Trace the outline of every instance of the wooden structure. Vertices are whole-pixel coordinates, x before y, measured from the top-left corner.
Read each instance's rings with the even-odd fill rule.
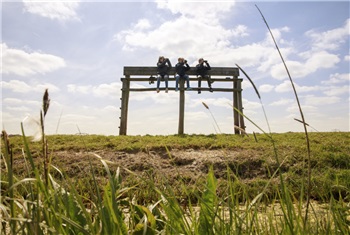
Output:
[[[119,131],[119,135],[127,135],[127,128],[128,106],[130,92],[135,92],[156,91],[157,67],[124,67],[124,76],[126,77],[121,78],[122,84],[121,111]],[[240,69],[232,67],[211,67],[209,72],[211,79],[215,83],[213,87],[213,92],[233,92],[233,107],[237,108],[243,114],[242,97],[242,88],[241,84],[242,80],[238,78]],[[186,91],[184,83],[184,79],[180,79],[179,84],[179,115],[178,134],[184,134],[184,121],[185,99],[185,92],[198,92],[198,87],[191,86],[192,90]],[[234,132],[236,134],[244,134],[245,127],[243,116],[233,108]],[[151,88],[132,88],[130,85],[131,82],[146,82],[151,84],[154,83]],[[186,73],[190,76],[190,81],[199,81],[196,77],[196,72],[194,68],[192,68]],[[232,88],[215,88],[215,84],[219,82],[224,82],[232,84]],[[169,72],[169,81],[175,81],[175,68],[173,67]],[[201,87],[201,91],[209,91],[209,88],[207,87],[206,80],[202,80],[204,86]],[[168,86],[169,92],[175,92],[175,87]],[[165,90],[164,85],[160,90]]]

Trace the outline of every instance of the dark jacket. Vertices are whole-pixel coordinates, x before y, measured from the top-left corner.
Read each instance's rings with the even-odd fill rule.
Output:
[[[187,64],[183,63],[177,63],[175,67],[176,73],[181,76],[184,76],[189,69],[190,71],[190,66],[186,63]]]
[[[157,65],[157,71],[159,75],[164,75],[168,74],[168,72],[172,66],[170,60],[167,59],[162,62],[158,62]]]
[[[197,75],[201,75],[203,77],[208,74],[208,70],[211,70],[211,68],[208,62],[203,62],[203,63],[196,65],[196,71]],[[206,67],[205,65],[206,63]]]

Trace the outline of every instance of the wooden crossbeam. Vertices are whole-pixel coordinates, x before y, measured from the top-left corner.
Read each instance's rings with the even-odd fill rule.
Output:
[[[233,125],[235,134],[245,134],[245,129],[243,116],[239,114],[240,111],[243,115],[242,96],[242,89],[241,85],[242,79],[238,78],[239,74],[239,69],[235,67],[211,67],[211,70],[208,71],[212,81],[213,81],[213,92],[232,92],[233,96],[233,117],[234,121]],[[119,135],[126,135],[127,131],[127,119],[129,95],[130,92],[143,92],[156,91],[156,87],[144,88],[135,88],[131,87],[131,82],[146,82],[155,84],[157,73],[157,67],[153,66],[125,66],[123,73],[125,77],[121,78],[122,84],[121,111],[119,131]],[[185,93],[188,92],[198,91],[199,87],[194,87],[190,90],[185,90],[184,80],[180,78],[179,85],[179,119],[178,134],[184,134],[184,115]],[[190,81],[198,81],[195,68],[193,66],[187,73],[189,76]],[[232,83],[232,88],[221,88],[215,87],[215,83]],[[175,81],[175,69],[173,66],[169,72],[169,81]],[[199,88],[203,91],[209,91],[209,89],[206,86]],[[168,87],[168,90],[173,92],[176,89],[173,87]],[[165,88],[161,86],[160,90],[165,90]],[[202,82],[206,81],[202,78]]]
[[[145,75],[143,76],[156,75],[157,73],[157,67],[146,67],[134,66],[136,67],[130,66],[126,66],[128,67],[124,67],[124,75],[127,76],[136,76]],[[238,77],[239,75],[239,69],[234,67],[211,67],[211,70],[209,70],[209,74],[211,75],[220,76],[229,76]],[[191,69],[186,73],[189,75],[196,75],[196,71],[195,67],[191,67]],[[170,76],[176,74],[174,65],[170,70],[169,73]]]

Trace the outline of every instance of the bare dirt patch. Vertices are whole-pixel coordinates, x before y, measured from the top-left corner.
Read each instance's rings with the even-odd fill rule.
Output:
[[[250,179],[258,177],[266,178],[266,161],[262,159],[258,151],[250,150],[239,150],[235,151],[221,150],[195,150],[191,149],[185,150],[180,150],[174,149],[169,152],[161,151],[157,151],[139,152],[133,153],[104,150],[89,153],[85,152],[63,151],[59,151],[52,153],[52,163],[60,168],[64,169],[69,176],[79,176],[79,172],[88,173],[91,169],[89,162],[90,159],[94,167],[102,166],[101,162],[95,155],[99,156],[103,159],[109,162],[109,166],[112,170],[118,167],[122,169],[127,169],[137,174],[147,171],[155,171],[167,178],[173,178],[180,174],[186,178],[191,178],[195,179],[206,175],[211,164],[214,168],[216,178],[226,177],[228,168],[243,179]]]

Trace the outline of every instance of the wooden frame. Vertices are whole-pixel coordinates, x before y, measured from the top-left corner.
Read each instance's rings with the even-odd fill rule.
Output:
[[[234,134],[245,134],[245,128],[243,116],[239,114],[240,111],[243,115],[242,96],[242,89],[241,85],[242,79],[238,78],[240,69],[232,67],[211,67],[209,74],[213,82],[223,82],[232,83],[232,88],[213,88],[213,92],[233,92],[233,104]],[[127,135],[127,124],[128,110],[129,96],[130,92],[135,92],[156,91],[156,86],[152,86],[151,88],[134,88],[130,87],[130,82],[156,82],[157,72],[157,67],[134,67],[128,66],[124,68],[124,78],[121,78],[122,84],[121,111],[119,131],[119,135]],[[185,99],[184,79],[180,79],[179,84],[179,118],[178,133],[179,135],[184,134],[184,121]],[[191,68],[187,73],[190,77],[190,81],[197,81],[195,69]],[[169,72],[169,81],[175,81],[175,70],[174,66]],[[192,87],[192,90],[186,92],[198,91],[198,87]],[[201,91],[209,91],[209,88],[205,87],[201,87]],[[173,87],[168,87],[169,92],[176,89]],[[160,90],[164,90],[166,88],[160,88]]]

